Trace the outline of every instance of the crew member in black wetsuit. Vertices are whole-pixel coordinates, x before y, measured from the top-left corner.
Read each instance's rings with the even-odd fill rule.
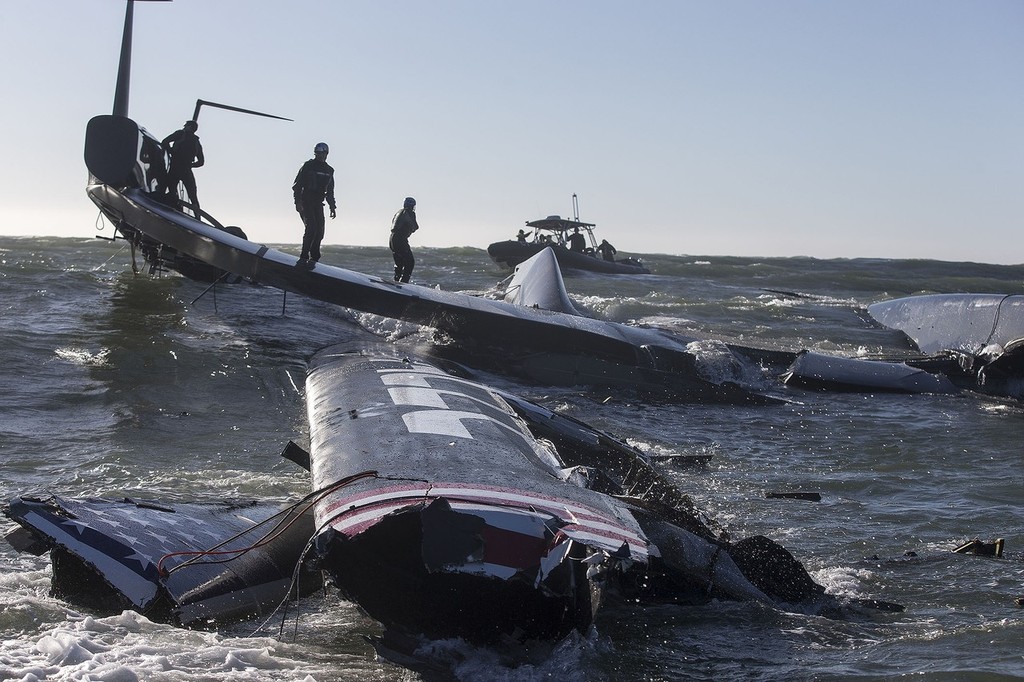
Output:
[[[176,193],[176,189],[179,182],[184,186],[190,201],[198,216],[199,206],[196,182],[192,169],[202,167],[205,162],[202,146],[196,133],[198,126],[195,120],[185,121],[183,128],[172,133],[163,140],[161,144],[164,149],[169,152],[170,158],[169,168],[163,183],[158,186],[158,193],[162,194],[169,191]]]
[[[293,191],[295,206],[305,226],[300,257],[297,265],[314,264],[321,258],[320,246],[325,232],[325,220],[323,207],[325,199],[330,209],[330,216],[333,220],[336,216],[336,203],[334,195],[334,169],[325,162],[330,149],[326,143],[320,142],[314,146],[314,158],[306,161],[299,170],[293,185]]]
[[[617,252],[614,246],[610,244],[607,240],[603,240],[597,248],[597,250],[602,256],[605,261],[614,261],[614,257]]]
[[[579,228],[574,228],[574,232],[569,236],[569,250],[577,252],[584,252],[586,248],[586,241],[584,236],[579,232]]]
[[[404,201],[404,207],[394,216],[389,244],[395,264],[394,281],[409,283],[415,262],[408,240],[411,234],[419,229],[415,213],[416,200],[408,196]]]

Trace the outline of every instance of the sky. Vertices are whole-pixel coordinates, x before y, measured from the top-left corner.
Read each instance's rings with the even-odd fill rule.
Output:
[[[326,244],[386,245],[391,221],[406,195],[416,197],[420,226],[412,247],[478,246],[512,237],[525,221],[552,215],[573,216],[572,194],[577,194],[580,217],[625,254],[916,258],[1008,264],[1024,264],[1024,3],[1019,0],[587,0],[288,0],[175,0],[136,3],[129,116],[160,139],[182,126],[199,98],[288,117],[291,123],[204,108],[198,122],[207,164],[196,171],[201,205],[223,224],[240,226],[256,243],[295,244],[303,228],[292,203],[291,183],[317,141],[330,144],[339,218],[327,224]],[[0,0],[2,159],[0,170],[0,235],[112,236],[85,192],[84,131],[92,115],[111,114],[125,0]]]

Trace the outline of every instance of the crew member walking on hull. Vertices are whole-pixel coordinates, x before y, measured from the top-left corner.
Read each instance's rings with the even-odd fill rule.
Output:
[[[163,183],[158,186],[158,194],[170,191],[176,194],[179,181],[183,186],[198,218],[200,208],[197,196],[197,187],[193,169],[203,166],[205,162],[202,146],[196,132],[199,126],[195,120],[185,121],[183,128],[172,133],[161,142],[161,146],[169,153],[170,159],[168,171]]]
[[[325,199],[329,207],[331,220],[336,217],[336,203],[334,195],[334,169],[325,162],[330,149],[326,143],[320,142],[314,146],[314,158],[306,161],[299,170],[293,185],[293,191],[295,206],[305,226],[300,257],[297,265],[309,264],[311,266],[321,259],[320,246],[325,234],[325,219],[323,207]]]
[[[414,198],[406,197],[403,208],[394,216],[389,244],[395,263],[394,281],[409,283],[415,262],[408,240],[411,234],[419,229],[415,213],[416,202]]]

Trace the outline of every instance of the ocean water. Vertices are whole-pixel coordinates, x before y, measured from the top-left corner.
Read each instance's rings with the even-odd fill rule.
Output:
[[[712,454],[707,467],[664,469],[733,539],[762,533],[784,544],[830,592],[843,599],[872,598],[903,604],[904,612],[792,612],[745,603],[716,602],[694,607],[615,606],[600,613],[594,633],[562,642],[550,657],[513,668],[489,651],[438,641],[435,654],[450,661],[457,680],[975,680],[1024,679],[1024,611],[1014,600],[1024,595],[1024,403],[969,394],[911,396],[779,389],[772,375],[759,379],[786,397],[787,404],[759,407],[649,402],[618,392],[544,387],[484,373],[480,377],[617,435],[651,454]],[[233,497],[284,502],[308,493],[308,475],[279,456],[288,439],[306,444],[304,380],[306,361],[317,348],[370,331],[389,339],[428,336],[414,327],[247,284],[208,288],[177,276],[135,276],[124,244],[95,239],[0,238],[0,484],[4,498],[46,491],[68,496],[142,496],[184,501]],[[0,680],[416,680],[421,675],[377,658],[367,640],[380,627],[332,592],[306,598],[284,618],[242,623],[214,632],[182,630],[132,613],[95,614],[49,596],[49,559],[18,554],[4,543],[0,551]],[[617,321],[661,326],[691,335],[790,350],[805,348],[862,355],[892,354],[907,347],[899,334],[870,324],[863,310],[871,302],[918,293],[975,292],[1024,294],[1024,266],[897,260],[766,259],[645,255],[654,275],[633,277],[565,276],[568,292],[587,313]],[[416,283],[482,293],[505,276],[479,248],[417,249]],[[389,277],[392,263],[385,248],[326,247],[325,262]],[[955,554],[950,550],[971,539],[1006,539],[1001,559]],[[765,492],[796,489],[821,492],[822,502],[765,498]]]

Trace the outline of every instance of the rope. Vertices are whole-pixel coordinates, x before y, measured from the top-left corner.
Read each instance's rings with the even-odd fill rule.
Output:
[[[377,471],[365,471],[342,479],[310,493],[300,500],[258,523],[235,534],[207,550],[173,552],[162,555],[157,564],[157,572],[165,578],[175,571],[196,564],[212,564],[225,563],[267,544],[277,538],[321,498],[331,492],[365,478],[377,477]],[[278,517],[287,516],[304,504],[305,506],[300,514],[279,521],[271,530],[255,543],[244,548],[228,550],[217,549],[267,524]],[[169,569],[162,568],[165,560],[177,556],[193,556],[193,558]],[[227,556],[231,558],[212,561],[200,562],[201,558],[210,556]]]
[[[290,596],[294,593],[297,599],[301,568],[308,552],[312,549],[314,542],[324,529],[331,524],[339,514],[334,514],[315,529],[295,564],[290,584],[285,596],[268,616],[250,633],[250,637],[254,636],[268,625],[274,618],[279,611],[285,610],[282,614],[279,630],[279,636],[283,637],[284,628],[287,617],[287,612],[286,608],[289,601],[293,601]],[[364,472],[351,478],[362,477],[371,474],[380,480],[412,480],[430,483],[426,480],[376,476],[377,472]],[[299,620],[297,611],[296,615],[295,628],[293,632],[293,642],[297,637],[297,632]],[[328,489],[333,490],[339,484],[332,484]],[[323,487],[320,491],[327,491]]]

